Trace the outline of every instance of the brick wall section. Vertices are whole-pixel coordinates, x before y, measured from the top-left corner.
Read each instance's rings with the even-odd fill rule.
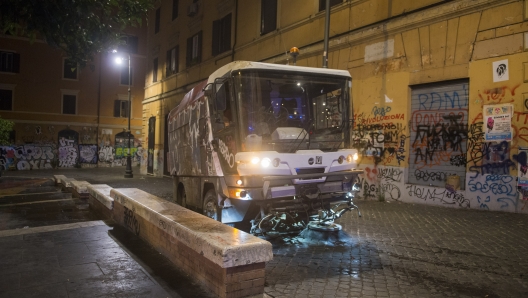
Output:
[[[125,207],[116,200],[114,204],[113,217],[116,222],[128,228],[134,233],[152,245],[155,249],[161,253],[182,270],[193,277],[194,279],[219,297],[224,297],[228,298],[253,296],[264,293],[265,271],[265,262],[226,268],[222,268],[164,231],[163,224],[155,225],[131,210]]]

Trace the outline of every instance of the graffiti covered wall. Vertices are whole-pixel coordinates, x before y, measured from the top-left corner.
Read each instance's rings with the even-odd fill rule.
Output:
[[[97,142],[97,129],[93,127],[62,127],[58,125],[42,125],[16,124],[15,128],[16,136],[16,144],[4,146],[0,146],[0,170],[32,170],[58,168],[109,166],[126,166],[126,155],[128,151],[128,143],[119,139],[118,134],[114,134],[112,129],[102,129],[99,136],[100,142]],[[143,152],[140,138],[132,137],[132,166],[139,166]]]
[[[448,81],[441,84],[421,84],[414,86],[406,82],[410,88],[391,93],[392,86],[383,87],[382,81],[393,80],[392,74],[384,74],[374,88],[376,95],[365,89],[362,83],[354,93],[354,130],[352,134],[354,145],[361,153],[361,167],[365,172],[359,180],[361,198],[385,201],[398,201],[410,203],[419,203],[458,208],[528,213],[528,192],[519,186],[518,177],[523,175],[521,171],[528,172],[528,157],[525,150],[520,152],[518,148],[528,148],[528,109],[525,103],[528,93],[527,78],[523,71],[523,63],[528,63],[528,54],[523,53],[504,57],[483,59],[470,62],[469,81],[465,83]],[[504,139],[486,139],[486,134],[497,128],[484,114],[490,108],[500,111],[498,117],[506,118],[502,127]],[[493,64],[495,60],[509,59],[509,80],[495,83]],[[409,74],[398,74],[404,78],[394,79],[402,83]],[[376,99],[374,100],[360,100],[361,95]],[[456,86],[447,91],[445,85]],[[513,107],[513,111],[506,110],[509,104]],[[428,94],[416,92],[426,89]],[[411,117],[406,117],[410,111]]]

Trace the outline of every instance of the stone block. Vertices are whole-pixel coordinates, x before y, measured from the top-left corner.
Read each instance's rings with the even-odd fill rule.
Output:
[[[202,215],[137,189],[113,189],[109,192],[114,200],[113,218],[116,222],[128,228],[134,233],[145,240],[177,266],[218,297],[245,297],[255,295],[262,295],[264,290],[265,263],[273,258],[271,243],[218,222]]]
[[[71,181],[72,189],[73,190],[72,192],[75,197],[84,198],[88,198],[89,195],[87,187],[88,186],[91,184],[86,181],[77,181],[73,180],[75,181]]]

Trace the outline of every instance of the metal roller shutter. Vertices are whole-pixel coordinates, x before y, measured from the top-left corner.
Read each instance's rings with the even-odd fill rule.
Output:
[[[410,141],[409,170],[408,183],[431,186],[445,187],[446,178],[450,175],[457,174],[460,178],[460,188],[464,190],[468,129],[468,103],[469,85],[468,80],[430,84],[412,87],[411,100],[412,109]]]

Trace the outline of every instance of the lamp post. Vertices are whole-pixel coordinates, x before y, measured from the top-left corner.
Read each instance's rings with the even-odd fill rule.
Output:
[[[128,118],[128,129],[127,133],[128,143],[128,153],[126,159],[126,168],[124,178],[133,178],[133,173],[131,165],[131,144],[130,140],[131,132],[131,64],[130,53],[128,53],[128,112],[127,110]],[[121,57],[117,57],[119,58],[116,58],[116,63],[121,64],[123,59]]]

